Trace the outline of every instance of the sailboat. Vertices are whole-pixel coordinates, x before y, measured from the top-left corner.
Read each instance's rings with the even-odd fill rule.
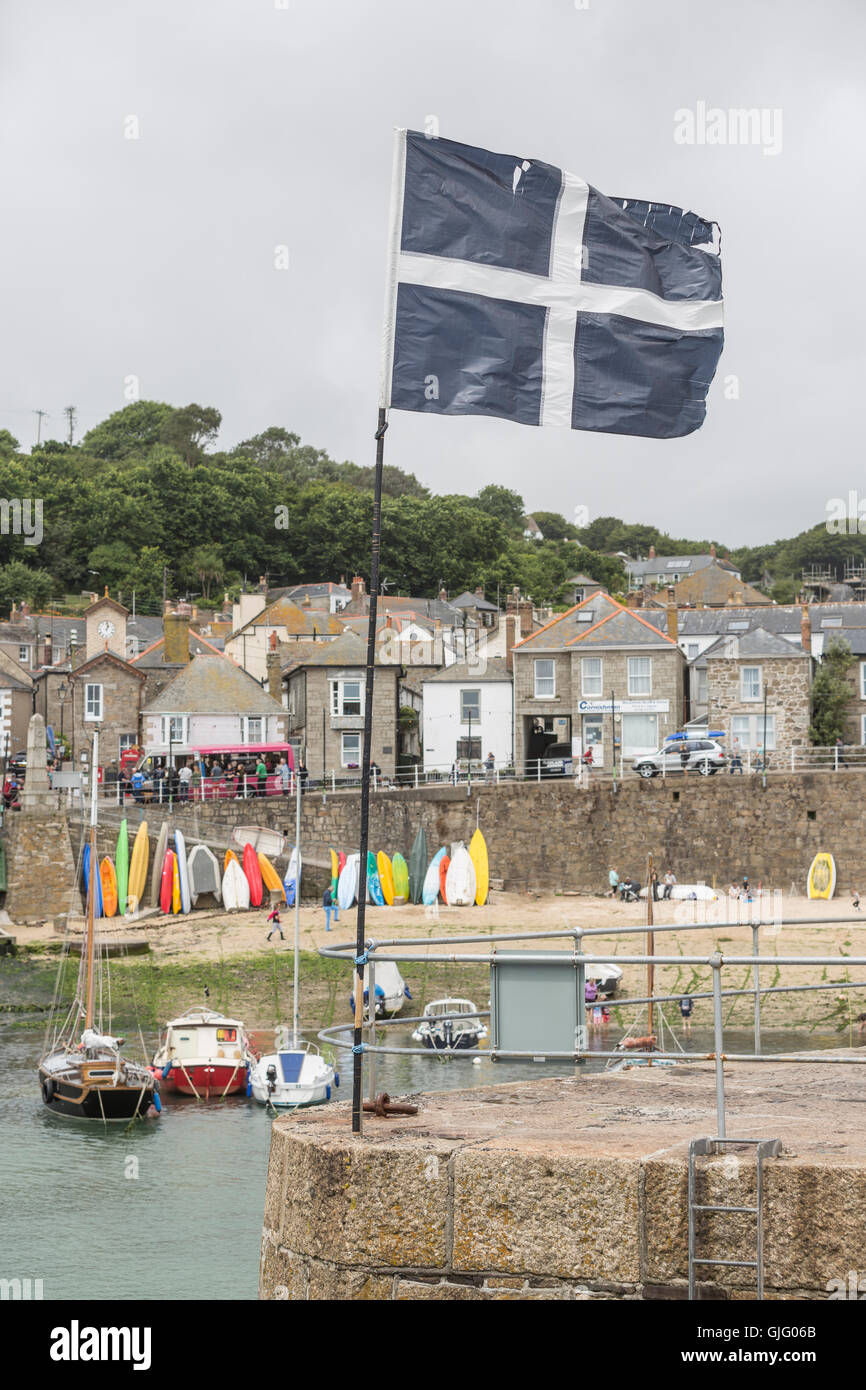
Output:
[[[294,891],[295,927],[294,953],[293,1024],[290,1043],[288,1027],[279,1026],[276,1030],[274,1052],[263,1056],[250,1068],[249,1079],[251,1093],[256,1101],[273,1109],[295,1109],[325,1102],[331,1099],[333,1089],[339,1085],[339,1077],[333,1065],[323,1057],[315,1045],[304,1041],[299,1035],[299,993],[300,885],[302,866],[300,847],[300,816],[301,796],[299,791],[296,798],[296,840],[286,881],[287,890],[291,879],[291,886]]]
[[[95,899],[101,882],[98,870],[88,874],[86,929],[74,1002],[38,1068],[43,1102],[54,1113],[77,1118],[106,1121],[127,1121],[145,1115],[151,1105],[161,1110],[156,1080],[147,1067],[125,1060],[120,1052],[125,1039],[104,1032],[100,998],[95,1000],[97,974],[108,969],[108,963],[98,955],[95,936]],[[96,841],[97,803],[98,732],[94,733],[90,834],[90,866],[98,865]]]

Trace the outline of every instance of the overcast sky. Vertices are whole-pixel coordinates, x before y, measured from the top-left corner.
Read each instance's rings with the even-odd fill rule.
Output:
[[[136,376],[142,397],[219,407],[224,447],[272,425],[285,426],[339,459],[373,462],[392,127],[417,128],[435,115],[441,136],[563,166],[610,195],[671,201],[721,223],[727,339],[702,430],[682,440],[658,441],[526,427],[501,421],[392,413],[385,460],[412,471],[434,491],[475,492],[491,480],[519,490],[527,506],[652,522],[675,534],[753,544],[795,532],[824,519],[826,499],[866,487],[860,439],[853,426],[864,396],[862,224],[864,211],[863,0],[722,0],[498,0],[2,0],[0,11],[0,136],[3,186],[0,423],[28,446],[35,440],[36,408],[50,411],[42,436],[65,437],[64,406],[77,405],[81,432],[125,403],[124,380]],[[707,108],[781,110],[781,146],[676,144],[674,112]],[[274,247],[289,246],[289,270],[274,269]]]

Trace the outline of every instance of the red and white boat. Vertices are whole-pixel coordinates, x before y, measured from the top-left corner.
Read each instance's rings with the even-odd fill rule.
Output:
[[[202,1006],[195,1006],[167,1024],[153,1059],[152,1070],[161,1077],[162,1089],[207,1100],[247,1091],[249,1067],[256,1059],[242,1022]]]

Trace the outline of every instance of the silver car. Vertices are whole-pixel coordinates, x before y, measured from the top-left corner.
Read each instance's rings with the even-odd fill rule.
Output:
[[[636,757],[632,764],[635,771],[642,777],[647,778],[681,772],[695,771],[705,776],[711,776],[726,764],[726,754],[721,744],[710,738],[692,738],[667,744],[657,752]]]

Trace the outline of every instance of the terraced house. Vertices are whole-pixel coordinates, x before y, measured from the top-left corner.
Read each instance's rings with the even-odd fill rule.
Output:
[[[658,748],[666,736],[682,727],[684,658],[675,640],[656,628],[648,619],[601,592],[593,594],[515,645],[513,652],[515,724],[515,763],[520,766],[540,757],[547,743],[570,743],[575,757],[592,747],[594,766],[611,767],[614,737],[617,763]]]

